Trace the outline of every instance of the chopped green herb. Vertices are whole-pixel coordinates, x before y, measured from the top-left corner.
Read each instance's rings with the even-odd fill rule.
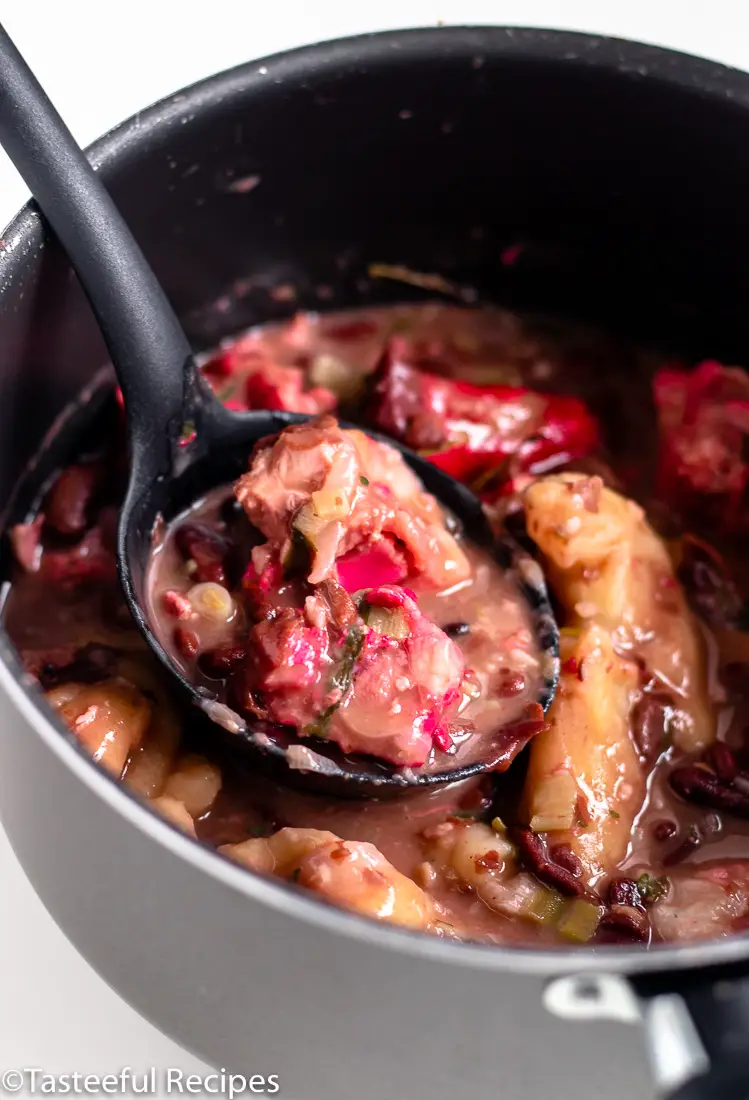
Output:
[[[370,484],[369,479],[365,476],[364,475],[360,475],[360,483],[365,487],[369,485]]]
[[[588,823],[582,819],[577,819],[576,824],[577,827],[581,829],[585,829],[586,828]]]
[[[637,888],[643,901],[647,904],[654,904],[662,898],[668,893],[670,886],[670,880],[665,876],[658,878],[654,877],[647,873],[643,873],[636,881]]]
[[[450,817],[454,819],[467,820],[475,820],[475,814],[469,811],[456,811],[452,813],[451,812]]]
[[[269,827],[266,825],[256,825],[251,827],[247,831],[248,837],[257,838],[261,838],[266,837],[269,833]]]
[[[329,690],[338,693],[337,701],[332,704],[309,725],[305,731],[308,735],[324,737],[327,726],[331,716],[344,700],[352,684],[356,664],[364,643],[365,633],[359,625],[352,625],[348,630],[343,644],[340,662],[330,681]]]
[[[613,810],[609,810],[609,817],[615,820],[619,820],[620,819],[620,815],[617,811]]]

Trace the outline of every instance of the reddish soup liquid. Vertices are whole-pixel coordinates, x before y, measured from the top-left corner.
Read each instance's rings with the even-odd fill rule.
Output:
[[[527,321],[501,311],[428,304],[324,315],[300,314],[290,322],[253,329],[206,360],[203,370],[218,396],[231,406],[336,415],[373,427],[420,451],[481,495],[493,525],[522,539],[544,570],[562,628],[560,687],[545,720],[526,721],[540,674],[525,609],[507,578],[483,550],[460,543],[468,572],[459,586],[404,564],[394,581],[368,582],[372,605],[340,569],[312,587],[283,561],[263,588],[262,540],[228,489],[207,499],[171,527],[154,560],[150,593],[160,635],[189,671],[229,701],[305,725],[320,715],[320,668],[334,670],[336,694],[326,735],[349,737],[348,750],[380,753],[395,766],[434,767],[484,751],[498,731],[525,721],[522,737],[503,740],[496,775],[390,801],[340,802],[279,787],[212,742],[173,696],[122,605],[114,566],[113,531],[123,472],[123,437],[94,450],[82,439],[81,460],[58,475],[34,520],[9,532],[19,566],[5,606],[5,623],[28,669],[81,746],[159,814],[255,873],[275,876],[355,913],[448,938],[531,944],[682,942],[728,935],[745,927],[749,912],[749,781],[745,542],[749,381],[742,370],[713,362],[675,363],[570,326]],[[384,685],[392,670],[346,648],[351,637],[383,631],[393,660],[406,661],[404,646],[441,653],[438,721],[420,709],[389,739],[381,703],[413,699],[424,686],[410,663],[389,696]],[[305,666],[309,678],[277,685],[288,639],[318,639]],[[259,674],[258,655],[273,652],[277,663]],[[391,560],[409,549],[400,537],[391,539]]]

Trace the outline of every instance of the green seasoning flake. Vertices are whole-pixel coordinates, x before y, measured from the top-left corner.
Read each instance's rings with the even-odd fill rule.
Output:
[[[620,819],[620,815],[617,811],[611,810],[609,812],[610,819],[611,818],[615,820],[619,820]]]
[[[343,698],[351,686],[356,663],[361,652],[365,637],[365,632],[357,625],[352,625],[348,631],[343,646],[343,650],[340,662],[334,675],[331,687],[340,690]]]
[[[337,694],[337,701],[330,706],[311,723],[305,730],[306,734],[325,738],[328,723],[333,713],[342,703],[352,685],[356,664],[362,649],[365,638],[365,631],[358,625],[354,625],[349,628],[343,644],[341,659],[330,681],[329,690]]]
[[[364,475],[360,475],[360,482],[363,486],[367,487],[370,483],[368,478]]]
[[[668,893],[670,886],[670,880],[665,876],[656,878],[647,873],[643,873],[636,881],[637,888],[643,901],[647,904],[654,904],[664,897]]]

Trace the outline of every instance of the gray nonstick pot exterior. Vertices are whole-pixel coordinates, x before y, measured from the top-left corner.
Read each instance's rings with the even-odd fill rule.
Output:
[[[493,28],[439,28],[327,43],[245,66],[201,83],[143,112],[97,143],[90,153],[199,349],[255,321],[288,315],[294,308],[328,308],[404,297],[404,288],[368,279],[367,265],[378,261],[437,271],[493,300],[599,322],[694,353],[746,360],[749,343],[749,215],[749,77],[716,65],[634,44],[561,33]],[[649,1095],[646,1040],[661,1084],[684,1096],[743,1096],[749,1071],[734,1038],[743,1026],[749,941],[743,937],[685,948],[518,952],[447,943],[363,921],[240,870],[155,818],[85,758],[45,708],[0,631],[0,687],[11,699],[14,717],[0,732],[0,813],[17,855],[49,911],[88,961],[129,1002],[164,1031],[218,1068],[280,1077],[281,1095],[300,1100],[447,1100],[466,1094],[478,1099]],[[6,519],[21,519],[31,502],[13,488],[55,420],[106,361],[89,309],[61,253],[31,205],[7,228],[0,260],[0,506]],[[526,245],[523,262],[506,269],[498,260],[503,248],[519,241]],[[296,301],[269,292],[281,284],[295,287]]]

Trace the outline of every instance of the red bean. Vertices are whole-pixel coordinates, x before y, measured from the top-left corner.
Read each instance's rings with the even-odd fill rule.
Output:
[[[601,922],[601,927],[617,931],[638,942],[647,942],[650,934],[649,916],[640,908],[623,904],[615,904],[604,915]]]
[[[247,657],[246,645],[238,643],[228,643],[202,653],[199,660],[199,664],[202,671],[211,678],[222,679],[231,674]]]
[[[698,765],[687,765],[673,770],[669,778],[671,786],[682,798],[691,803],[713,809],[730,813],[745,819],[749,819],[749,793],[724,782],[713,772]]]
[[[567,870],[577,878],[581,878],[583,869],[581,862],[577,856],[567,844],[560,844],[550,848],[550,857],[554,863]]]
[[[522,862],[536,874],[538,878],[567,896],[588,897],[588,892],[582,882],[568,870],[550,859],[543,839],[529,828],[514,826],[508,830],[509,837],[517,846]]]
[[[196,564],[195,579],[200,582],[212,582],[226,585],[226,576],[225,561],[229,548],[228,542],[206,525],[198,523],[184,523],[175,531],[175,544],[185,560],[193,560]]]
[[[174,642],[181,654],[186,658],[191,660],[198,654],[200,647],[199,639],[197,634],[183,626],[176,626],[174,633]]]
[[[739,770],[734,754],[725,742],[716,741],[707,752],[708,760],[717,775],[723,782],[730,783],[736,778]]]
[[[642,898],[637,884],[634,880],[627,878],[613,879],[609,886],[608,896],[609,906],[624,906],[632,908],[642,908]]]

